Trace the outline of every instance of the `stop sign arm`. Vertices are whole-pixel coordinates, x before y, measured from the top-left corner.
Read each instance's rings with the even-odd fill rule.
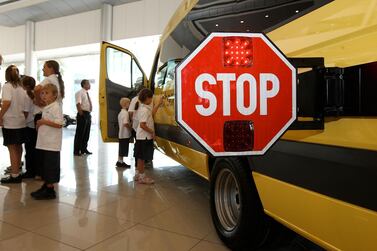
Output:
[[[324,93],[325,85],[323,76],[325,68],[324,62],[324,58],[318,57],[310,57],[306,58],[287,58],[299,72],[297,79],[297,117],[294,123],[289,128],[289,130],[324,130]],[[306,73],[300,73],[300,68],[306,69]],[[312,71],[307,71],[308,67]]]

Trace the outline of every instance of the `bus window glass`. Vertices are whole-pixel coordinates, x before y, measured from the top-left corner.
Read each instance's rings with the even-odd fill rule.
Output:
[[[172,90],[174,89],[175,73],[175,69],[178,63],[177,61],[171,60],[173,61],[169,61],[167,65],[167,70],[165,79],[162,87],[162,91],[166,92],[167,91]],[[164,94],[167,95],[167,93]]]
[[[119,51],[110,47],[108,47],[106,53],[107,75],[107,76],[110,81],[123,86],[125,87],[132,88],[131,77],[131,56],[121,51]]]
[[[167,68],[166,66],[168,65],[165,65],[161,68],[160,69],[155,78],[155,87],[158,88],[162,88],[164,84],[164,81],[166,73]]]
[[[143,85],[143,73],[142,71],[134,59],[132,61],[132,86],[137,90],[141,89]]]

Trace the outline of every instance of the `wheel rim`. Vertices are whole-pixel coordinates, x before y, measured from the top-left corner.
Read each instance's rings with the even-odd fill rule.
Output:
[[[221,224],[226,231],[233,231],[237,226],[239,221],[241,204],[241,200],[239,191],[239,187],[235,177],[231,171],[227,169],[222,169],[218,175],[216,181],[214,195],[216,209],[217,215]]]

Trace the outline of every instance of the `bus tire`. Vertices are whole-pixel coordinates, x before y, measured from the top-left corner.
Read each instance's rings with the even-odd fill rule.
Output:
[[[215,162],[211,172],[210,187],[210,201],[212,220],[219,237],[227,246],[233,250],[252,250],[261,246],[266,240],[268,233],[268,225],[252,176],[250,168],[244,165],[239,158],[218,158]]]

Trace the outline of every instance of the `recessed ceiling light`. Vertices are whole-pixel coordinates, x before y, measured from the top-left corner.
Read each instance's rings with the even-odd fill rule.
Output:
[[[247,28],[246,32],[250,32],[249,28],[248,30]]]
[[[264,16],[267,18],[270,16],[267,14]]]
[[[244,20],[241,20],[240,23],[243,24],[244,22]]]
[[[299,10],[294,11],[297,13],[299,13]]]
[[[217,27],[220,25],[218,24],[214,25]]]

